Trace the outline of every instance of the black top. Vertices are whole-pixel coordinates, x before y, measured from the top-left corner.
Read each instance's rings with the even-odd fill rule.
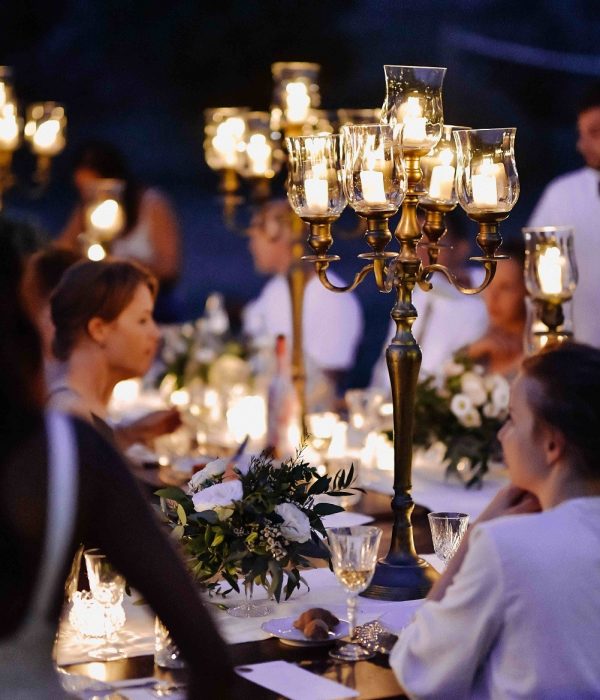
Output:
[[[133,587],[139,591],[168,628],[193,673],[190,697],[227,698],[230,684],[230,667],[227,649],[205,609],[179,555],[166,535],[122,458],[90,425],[74,419],[79,455],[79,496],[76,532],[71,548],[73,555],[81,542],[86,548],[99,547]],[[47,500],[47,442],[43,418],[39,417],[26,439],[9,455],[4,455],[0,469],[0,602],[3,610],[0,619],[0,639],[13,633],[24,619],[30,602],[43,548]],[[62,588],[55,592],[55,604],[50,616],[58,623],[64,595]],[[64,564],[64,580],[67,576],[71,557]]]

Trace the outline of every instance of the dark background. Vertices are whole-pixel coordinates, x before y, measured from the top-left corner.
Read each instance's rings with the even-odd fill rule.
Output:
[[[600,77],[600,3],[589,0],[488,1],[484,0],[359,1],[223,0],[213,3],[188,0],[57,0],[53,3],[6,0],[0,5],[0,64],[13,66],[16,93],[21,103],[51,99],[65,103],[68,117],[68,149],[55,160],[51,188],[35,201],[26,195],[26,181],[32,167],[31,156],[22,148],[14,161],[22,186],[7,193],[6,214],[35,223],[51,237],[60,231],[76,198],[70,182],[70,155],[80,142],[93,136],[111,140],[125,151],[137,176],[147,184],[158,185],[174,200],[184,233],[184,269],[178,292],[184,317],[199,316],[208,292],[221,290],[234,308],[257,294],[265,280],[254,273],[244,237],[225,226],[216,192],[217,179],[203,161],[203,109],[212,106],[244,105],[267,110],[272,93],[270,63],[280,60],[307,60],[322,63],[321,92],[323,108],[380,106],[385,95],[383,64],[440,65],[448,68],[444,86],[445,121],[479,127],[517,126],[516,155],[521,181],[521,198],[501,231],[506,236],[519,235],[544,185],[554,176],[582,165],[575,149],[575,111],[580,95]],[[364,384],[384,338],[391,298],[378,293],[372,280],[367,280],[358,291],[369,322],[352,383]],[[358,265],[353,255],[363,250],[358,240],[335,243],[344,260],[337,269],[348,279]],[[238,210],[238,228],[242,229],[249,213],[244,205]],[[352,215],[346,215],[339,228],[353,228]]]

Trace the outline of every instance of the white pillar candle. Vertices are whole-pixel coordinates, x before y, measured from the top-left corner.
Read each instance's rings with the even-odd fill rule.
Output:
[[[320,178],[306,178],[304,181],[306,201],[306,206],[310,214],[323,214],[327,213],[328,207],[328,181]]]
[[[90,213],[90,222],[95,229],[103,233],[113,235],[119,232],[124,223],[123,211],[119,203],[113,199],[106,199],[95,207]]]
[[[50,119],[41,123],[36,130],[33,136],[32,145],[34,152],[44,155],[54,155],[60,148],[59,138],[60,134],[60,124],[58,120],[54,119]]]
[[[302,82],[290,82],[286,87],[286,94],[285,98],[286,104],[286,117],[288,122],[296,124],[304,123],[308,117],[311,102],[306,85]]]
[[[361,185],[364,199],[367,204],[386,204],[387,202],[385,193],[383,173],[375,170],[362,170],[360,174]]]
[[[220,124],[217,128],[216,133],[212,140],[213,147],[221,158],[223,162],[224,167],[235,167],[238,155],[238,147],[242,138],[245,128],[244,119],[237,117],[230,117]]]
[[[559,247],[552,246],[547,248],[540,256],[537,264],[538,274],[541,289],[544,294],[551,295],[559,295],[562,291],[562,266],[561,253]]]
[[[15,106],[11,103],[6,103],[0,114],[0,149],[12,151],[17,147],[19,138],[19,128],[17,119]]]
[[[494,174],[487,174],[483,173],[472,176],[472,182],[473,202],[474,206],[481,208],[496,207],[498,203],[496,181]]]
[[[427,144],[427,138],[426,129],[427,119],[424,117],[415,117],[407,116],[404,121],[402,141],[403,146],[416,148],[421,147]]]
[[[269,168],[271,156],[271,147],[267,142],[266,137],[262,134],[252,134],[246,147],[246,151],[250,162],[250,169],[253,175],[264,175]]]
[[[454,183],[455,168],[450,165],[436,165],[432,170],[429,188],[429,198],[440,200],[451,200],[452,194]]]

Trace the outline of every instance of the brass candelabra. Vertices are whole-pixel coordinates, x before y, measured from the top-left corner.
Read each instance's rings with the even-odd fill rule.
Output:
[[[378,564],[371,584],[364,595],[380,599],[405,600],[424,597],[437,576],[435,570],[416,554],[410,515],[414,507],[411,495],[412,443],[416,389],[422,355],[411,329],[419,316],[411,298],[417,285],[425,291],[431,290],[433,273],[443,273],[450,283],[463,294],[476,294],[486,288],[493,279],[498,261],[506,257],[497,253],[502,240],[498,230],[498,223],[506,218],[518,195],[518,183],[513,155],[514,130],[457,131],[455,137],[457,152],[457,188],[461,205],[480,227],[476,241],[483,255],[472,259],[484,265],[485,275],[482,283],[476,288],[464,288],[449,269],[437,261],[445,228],[443,216],[455,206],[453,176],[447,197],[432,198],[433,185],[429,182],[429,192],[422,187],[421,158],[430,152],[426,143],[406,149],[403,159],[398,139],[391,125],[346,126],[344,133],[343,176],[332,164],[332,137],[320,137],[321,141],[290,138],[290,200],[295,210],[309,226],[308,244],[313,253],[303,259],[312,263],[322,284],[332,292],[341,293],[353,290],[372,273],[379,291],[396,295],[391,315],[397,331],[385,352],[392,392],[394,437],[394,495],[391,503],[394,519],[390,551]],[[358,255],[365,263],[348,286],[338,287],[327,277],[328,267],[340,258],[328,253],[333,241],[331,226],[343,210],[336,175],[340,175],[345,195],[353,209],[366,220],[367,228],[364,238],[371,251]],[[392,239],[388,222],[402,204],[402,215],[394,234],[398,247],[397,253],[386,250]],[[417,252],[417,247],[425,233],[430,260],[424,265]],[[417,207],[422,200],[426,203],[427,217],[422,231],[417,218]],[[487,163],[488,152],[508,161],[499,169]]]

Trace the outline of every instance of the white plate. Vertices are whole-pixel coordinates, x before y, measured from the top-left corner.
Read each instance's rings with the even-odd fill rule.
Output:
[[[264,631],[280,639],[282,643],[294,646],[315,646],[326,645],[347,635],[349,631],[348,623],[342,620],[336,627],[329,631],[329,635],[328,639],[318,640],[307,639],[301,630],[294,628],[293,623],[297,616],[281,618],[269,620],[263,623],[261,627]]]

